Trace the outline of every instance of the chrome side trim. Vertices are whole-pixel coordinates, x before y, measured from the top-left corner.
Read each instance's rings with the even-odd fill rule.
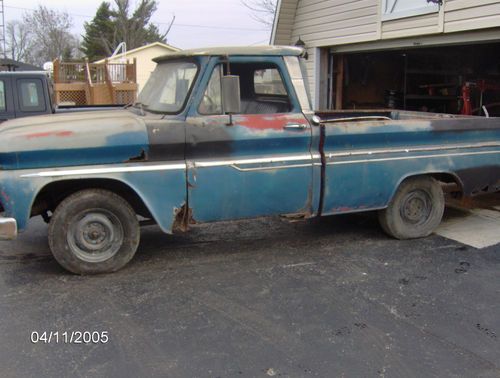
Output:
[[[295,168],[312,167],[311,163],[307,164],[301,164],[287,165],[271,166],[261,167],[245,168],[241,168],[236,165],[231,165],[231,167],[239,171],[244,172],[258,171],[282,169]]]
[[[189,165],[189,168],[202,168],[224,166],[229,166],[240,171],[251,171],[277,169],[283,169],[286,167],[292,168],[304,166],[311,166],[311,163],[305,164],[294,164],[286,166],[272,166],[243,168],[239,165],[260,164],[264,164],[283,163],[297,161],[311,161],[313,155],[309,154],[295,155],[277,157],[214,161],[197,161],[184,163],[153,165],[139,165],[116,167],[75,169],[43,171],[35,173],[24,174],[19,177],[23,178],[44,177],[84,176],[89,175],[97,175],[117,173],[143,172],[177,170],[185,170]]]
[[[103,168],[72,169],[66,170],[59,170],[45,171],[23,175],[19,176],[22,178],[41,177],[54,177],[69,176],[92,175],[96,175],[114,173],[142,172],[157,171],[180,170],[186,169],[186,163],[178,163],[176,164],[148,165],[136,166],[115,167]]]
[[[220,166],[235,166],[253,164],[262,164],[266,163],[268,164],[277,163],[306,160],[312,160],[312,154],[305,154],[303,155],[294,155],[262,158],[244,159],[232,160],[210,161],[195,161],[193,165],[197,168],[202,168]],[[270,168],[264,167],[268,170]]]
[[[444,157],[462,156],[477,155],[496,154],[500,154],[500,150],[498,151],[484,151],[459,153],[445,154],[422,155],[418,156],[407,156],[388,158],[364,159],[344,161],[338,161],[328,162],[327,165],[341,165],[346,164],[365,163],[369,163],[387,161],[405,160],[414,159],[422,159]]]
[[[467,144],[443,145],[424,147],[401,148],[387,149],[365,150],[361,150],[345,152],[330,153],[326,152],[325,155],[327,158],[344,157],[381,154],[396,153],[424,152],[433,151],[444,151],[456,149],[468,149],[490,147],[500,147],[500,143],[496,142],[483,142],[485,143]]]

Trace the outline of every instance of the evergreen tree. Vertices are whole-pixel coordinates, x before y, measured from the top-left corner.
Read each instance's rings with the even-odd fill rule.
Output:
[[[98,60],[111,55],[115,47],[114,33],[114,23],[112,19],[112,12],[109,3],[104,1],[98,8],[95,16],[91,22],[84,22],[85,34],[81,45],[81,50],[89,60],[93,61]]]
[[[87,57],[92,61],[111,55],[112,53],[121,42],[125,42],[128,50],[142,46],[149,43],[165,41],[166,35],[161,33],[156,25],[150,23],[150,19],[157,8],[156,0],[141,0],[135,10],[130,15],[129,6],[129,0],[115,0],[115,9],[112,9],[109,3],[103,2],[98,9],[94,18],[90,23],[85,23],[85,34],[83,37],[82,50]]]

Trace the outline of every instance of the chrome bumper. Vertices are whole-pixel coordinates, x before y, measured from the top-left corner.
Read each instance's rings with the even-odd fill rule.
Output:
[[[17,236],[17,223],[15,219],[13,218],[6,218],[0,217],[0,240],[11,240],[16,238]]]

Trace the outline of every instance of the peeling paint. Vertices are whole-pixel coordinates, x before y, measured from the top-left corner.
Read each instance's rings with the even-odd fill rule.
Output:
[[[143,149],[141,149],[140,155],[134,156],[126,160],[125,163],[136,162],[143,162],[148,160],[147,158],[146,151]]]

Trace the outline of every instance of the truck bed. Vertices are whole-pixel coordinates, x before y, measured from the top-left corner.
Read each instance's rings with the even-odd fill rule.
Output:
[[[353,110],[348,111],[321,111],[316,113],[322,120],[322,153],[325,163],[325,179],[323,215],[385,208],[392,197],[394,191],[406,177],[421,175],[431,175],[441,181],[457,184],[464,196],[471,196],[500,190],[500,118],[491,118],[392,110]]]

